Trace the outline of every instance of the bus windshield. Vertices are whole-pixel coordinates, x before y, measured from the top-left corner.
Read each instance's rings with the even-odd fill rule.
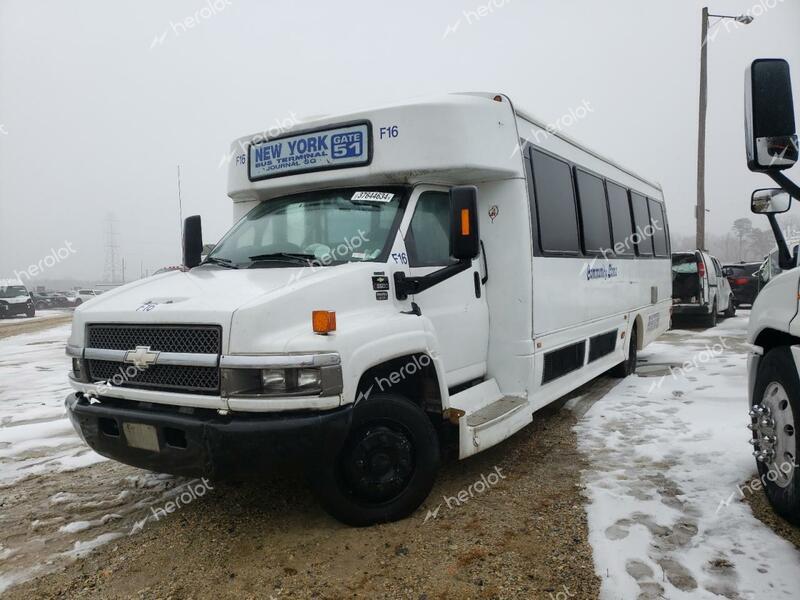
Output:
[[[406,198],[406,191],[402,188],[350,188],[308,192],[262,202],[237,223],[208,256],[203,264],[212,264],[229,268],[256,268],[298,266],[328,266],[349,262],[382,261],[390,249],[390,234],[401,217]]]

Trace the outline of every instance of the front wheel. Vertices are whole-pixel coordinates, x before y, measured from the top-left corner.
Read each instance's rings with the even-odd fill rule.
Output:
[[[343,523],[355,526],[363,526],[402,519],[412,513],[425,499],[434,485],[440,462],[440,453],[438,437],[429,417],[420,407],[403,397],[389,394],[376,394],[354,406],[350,432],[339,454],[309,473],[311,487],[327,512]]]
[[[26,313],[25,313],[28,318],[31,318],[35,316],[36,309],[33,307],[26,309]]]
[[[800,415],[800,381],[790,349],[784,346],[769,351],[759,365],[753,394],[754,404],[750,412],[752,422],[754,454],[767,498],[777,513],[795,525],[800,525],[800,476],[796,462],[798,455],[798,446],[795,416]]]

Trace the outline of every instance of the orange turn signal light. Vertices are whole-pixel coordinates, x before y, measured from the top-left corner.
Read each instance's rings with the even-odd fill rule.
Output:
[[[470,235],[470,216],[469,209],[463,208],[461,211],[461,235],[466,236]]]
[[[336,313],[333,311],[328,311],[318,310],[312,312],[312,323],[313,331],[318,334],[327,334],[336,330]]]

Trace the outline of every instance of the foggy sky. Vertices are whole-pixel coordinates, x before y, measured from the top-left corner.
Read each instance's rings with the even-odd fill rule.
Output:
[[[226,194],[226,167],[219,164],[233,138],[267,129],[294,116],[330,114],[431,94],[475,90],[507,93],[520,106],[550,124],[587,101],[594,111],[564,132],[664,186],[673,236],[694,232],[694,215],[701,3],[690,0],[528,1],[523,0],[366,2],[210,0],[213,10],[202,0],[162,2],[0,0],[0,278],[9,276],[69,242],[76,252],[44,273],[46,278],[99,278],[103,275],[106,220],[113,213],[120,255],[125,257],[128,277],[180,261],[176,166],[182,166],[183,215],[202,214],[206,242],[216,241],[230,225],[232,209]],[[800,2],[795,0],[729,0],[710,3],[711,13],[737,14],[748,11],[757,18],[750,26],[717,25],[709,45],[709,95],[707,161],[708,230],[723,234],[739,216],[749,216],[749,194],[756,187],[770,187],[770,180],[745,169],[743,133],[743,71],[754,57],[785,57],[792,62],[796,100],[800,100]],[[800,167],[787,173],[800,180]]]

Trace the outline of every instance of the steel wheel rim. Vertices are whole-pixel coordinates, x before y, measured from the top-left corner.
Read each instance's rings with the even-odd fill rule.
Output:
[[[773,381],[766,388],[762,397],[761,407],[764,411],[759,416],[755,427],[756,439],[761,450],[769,452],[769,457],[763,461],[768,469],[767,478],[781,488],[787,487],[792,480],[795,468],[795,422],[792,408],[787,392],[781,383]]]

